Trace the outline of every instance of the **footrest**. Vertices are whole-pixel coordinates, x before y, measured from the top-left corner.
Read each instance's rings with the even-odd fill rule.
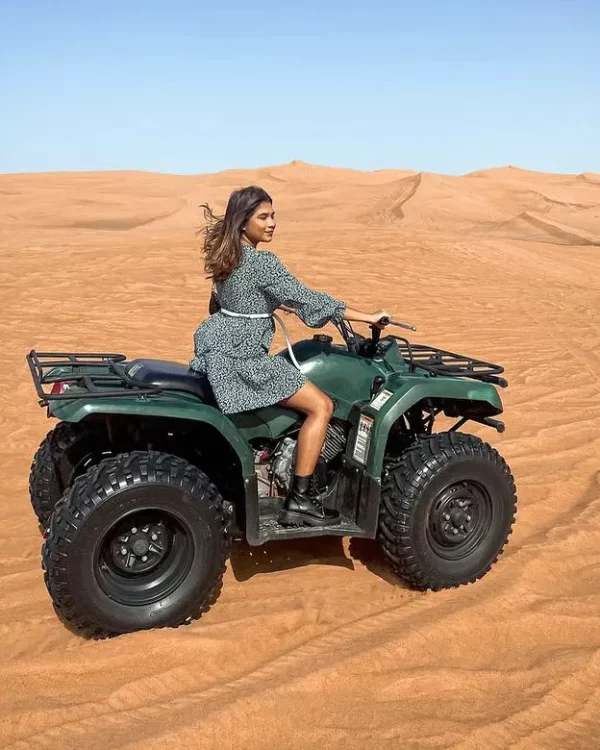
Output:
[[[260,543],[277,539],[304,538],[322,536],[360,536],[363,530],[351,520],[342,516],[340,523],[323,527],[301,526],[283,526],[277,521],[284,499],[279,497],[261,497],[259,501],[260,515],[259,530],[260,534]]]
[[[276,519],[265,520],[260,522],[260,537],[261,543],[272,540],[279,539],[304,538],[322,536],[360,536],[362,531],[356,524],[342,517],[341,523],[323,527],[301,526],[283,526],[278,523]]]

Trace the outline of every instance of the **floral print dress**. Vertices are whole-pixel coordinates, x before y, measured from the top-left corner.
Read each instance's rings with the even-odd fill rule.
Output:
[[[271,317],[256,318],[232,317],[219,311],[200,324],[194,335],[195,355],[190,362],[190,368],[207,375],[219,407],[225,413],[243,412],[275,404],[292,396],[307,382],[307,378],[285,357],[268,354],[275,332],[275,320]],[[295,277],[272,252],[258,250],[246,243],[242,248],[242,263],[224,280],[216,283],[215,292],[221,309],[243,314],[271,314],[282,306],[292,308],[306,325],[313,328],[321,328],[329,321],[340,322],[346,307],[345,303],[321,292],[311,290]]]

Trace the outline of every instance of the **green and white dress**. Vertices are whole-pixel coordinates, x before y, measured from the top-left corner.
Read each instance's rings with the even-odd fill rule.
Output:
[[[340,322],[347,305],[327,294],[309,289],[293,275],[272,252],[258,250],[246,243],[242,248],[243,256],[241,264],[224,280],[216,283],[215,292],[221,309],[238,315],[229,315],[221,311],[214,313],[199,326],[194,335],[195,355],[190,362],[190,368],[207,375],[220,409],[226,414],[252,410],[277,403],[294,395],[308,380],[292,363],[283,357],[270,355],[269,350],[275,333],[275,322],[272,315],[281,306],[292,308],[306,325],[313,328],[321,328],[329,321]],[[243,315],[261,315],[265,317],[251,318]]]

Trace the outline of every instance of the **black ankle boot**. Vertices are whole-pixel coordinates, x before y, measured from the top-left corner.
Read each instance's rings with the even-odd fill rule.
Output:
[[[303,477],[295,475],[290,493],[287,497],[279,517],[279,523],[286,525],[296,525],[327,526],[339,523],[341,519],[337,511],[324,508],[315,489],[315,484],[312,480],[312,475]]]

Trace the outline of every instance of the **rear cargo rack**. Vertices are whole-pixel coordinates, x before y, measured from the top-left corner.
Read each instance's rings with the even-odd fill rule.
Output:
[[[149,395],[158,393],[164,389],[158,386],[149,387],[128,376],[121,364],[127,360],[124,354],[101,353],[47,352],[31,351],[26,357],[41,405],[45,405],[54,400],[66,400]],[[78,389],[64,392],[52,393],[52,386],[59,382],[66,382]],[[56,368],[61,371],[52,373]],[[45,390],[44,386],[51,386]]]
[[[502,366],[448,351],[424,344],[413,344],[403,337],[393,336],[396,341],[401,354],[412,373],[417,368],[426,371],[435,376],[458,377],[465,377],[497,385],[501,387],[507,387],[508,382],[503,378],[497,376],[505,371]]]

